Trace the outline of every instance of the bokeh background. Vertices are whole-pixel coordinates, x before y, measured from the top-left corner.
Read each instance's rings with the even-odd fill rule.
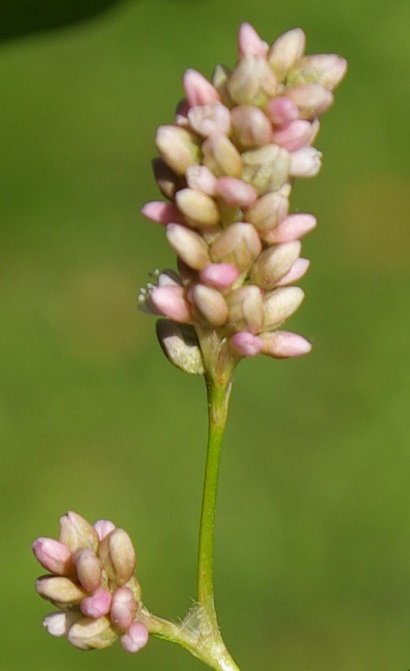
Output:
[[[410,5],[407,0],[295,0],[283,4],[265,0],[81,0],[1,0],[0,5],[0,221],[0,334],[1,670],[92,671],[103,668],[194,671],[202,665],[179,648],[154,640],[138,656],[125,655],[118,644],[105,652],[82,653],[43,632],[40,620],[51,608],[34,594],[33,581],[39,572],[29,545],[37,535],[55,536],[60,515],[72,508],[91,520],[106,516],[128,530],[137,547],[144,600],[157,615],[182,617],[195,595],[196,541],[206,433],[205,393],[202,380],[184,375],[168,364],[154,338],[154,319],[136,311],[136,296],[151,270],[174,265],[160,228],[141,219],[140,205],[159,196],[150,169],[156,126],[171,121],[184,69],[190,65],[210,76],[217,61],[232,66],[236,57],[236,32],[243,19],[252,22],[268,42],[297,24],[308,34],[308,52],[336,51],[350,59],[350,74],[336,94],[336,106],[325,116],[317,144],[326,157],[320,176],[295,186],[292,209],[316,213],[321,225],[303,244],[313,264],[303,284],[308,298],[290,325],[314,341],[314,352],[305,359],[279,362],[263,358],[243,363],[238,370],[223,458],[217,527],[216,568],[217,604],[223,633],[242,670],[406,671],[410,666],[410,431],[409,283],[410,279],[409,132]]]

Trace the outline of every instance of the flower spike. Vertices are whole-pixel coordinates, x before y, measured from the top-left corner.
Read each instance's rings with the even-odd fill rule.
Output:
[[[47,615],[43,623],[50,634],[57,637],[65,636],[71,644],[80,649],[101,649],[112,645],[118,637],[134,640],[134,644],[124,646],[129,652],[136,652],[148,642],[147,626],[138,620],[142,609],[140,585],[134,575],[135,563],[135,552],[128,534],[108,520],[101,520],[92,525],[76,513],[70,512],[60,520],[60,540],[40,538],[33,543],[33,552],[40,563],[50,571],[50,575],[39,578],[36,582],[36,589],[39,595],[62,610]]]
[[[273,338],[273,332],[294,313],[304,297],[302,290],[291,285],[302,277],[308,269],[309,261],[301,257],[301,238],[316,226],[316,218],[310,214],[289,214],[291,189],[295,178],[316,176],[321,167],[321,153],[312,145],[319,129],[318,118],[332,105],[334,89],[346,73],[346,60],[334,54],[304,55],[306,38],[300,27],[289,30],[269,46],[249,23],[242,23],[238,36],[238,61],[231,70],[218,65],[211,82],[195,70],[186,70],[183,82],[186,97],[179,109],[176,124],[161,127],[157,134],[157,145],[162,158],[154,160],[155,173],[160,189],[171,202],[146,204],[142,211],[148,218],[167,225],[167,239],[177,256],[180,278],[175,286],[152,288],[141,297],[146,311],[153,312],[190,327],[200,353],[195,355],[197,363],[187,365],[188,371],[204,369],[213,375],[232,356],[232,367],[241,358],[263,354],[274,357],[297,356],[310,351],[310,344],[299,336],[286,333]],[[160,342],[168,357],[180,367],[178,349],[184,361],[188,346],[174,336]],[[164,342],[174,343],[172,351]]]

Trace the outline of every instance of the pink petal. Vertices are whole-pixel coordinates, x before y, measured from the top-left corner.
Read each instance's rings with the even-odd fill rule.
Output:
[[[143,623],[137,622],[133,622],[129,628],[127,633],[121,637],[121,643],[123,647],[127,652],[134,653],[138,651],[145,646],[148,641],[149,636],[148,631],[146,627]]]
[[[180,323],[186,323],[191,321],[192,317],[189,302],[185,299],[184,288],[175,286],[162,286],[153,288],[148,299],[150,303],[158,314],[162,315]]]
[[[212,84],[199,72],[193,69],[187,69],[183,78],[183,84],[189,108],[196,105],[204,105],[210,103],[220,102],[220,95]]]
[[[44,568],[57,575],[68,575],[74,568],[72,552],[62,543],[54,539],[40,537],[34,542],[32,547],[35,557]]]
[[[300,356],[310,352],[312,347],[311,343],[301,336],[292,332],[280,331],[276,331],[274,332],[261,334],[262,348],[262,353],[277,358],[291,358]]]
[[[289,285],[297,281],[305,275],[309,267],[310,263],[309,259],[302,258],[298,258],[293,264],[289,271],[284,275],[276,282],[276,286],[280,287]]]
[[[317,222],[314,215],[305,213],[295,213],[287,216],[279,222],[277,226],[269,231],[265,237],[266,241],[270,244],[284,243],[299,239],[315,228]]]
[[[182,223],[184,220],[183,216],[176,206],[171,203],[167,203],[160,201],[153,201],[145,204],[141,210],[141,213],[147,218],[158,223],[167,224],[171,222],[176,223]]]
[[[238,37],[238,44],[239,58],[245,55],[266,56],[268,48],[268,44],[260,38],[258,34],[251,24],[243,22],[240,27]]]
[[[106,520],[97,520],[99,521],[95,522],[93,526],[95,530],[96,530],[99,537],[100,541],[107,535],[116,528],[112,521]]]
[[[255,356],[261,352],[262,348],[262,342],[259,337],[246,331],[240,331],[233,335],[229,343],[231,348],[239,355],[250,358]]]
[[[199,278],[202,283],[212,286],[218,289],[225,289],[231,286],[236,279],[238,278],[240,273],[238,269],[235,265],[227,263],[211,263],[201,270],[199,274]]]
[[[97,619],[106,615],[109,613],[111,605],[112,597],[111,593],[107,590],[102,589],[98,589],[93,595],[82,600],[80,607],[83,614],[91,618]]]
[[[246,183],[239,179],[228,176],[218,178],[216,189],[217,194],[221,196],[230,207],[238,207],[242,209],[249,208],[256,201],[258,194],[255,188],[251,185]]]

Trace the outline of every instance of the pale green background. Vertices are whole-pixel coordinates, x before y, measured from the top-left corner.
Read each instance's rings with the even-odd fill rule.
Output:
[[[237,32],[241,20],[251,21],[268,42],[296,24],[306,29],[309,52],[335,51],[349,58],[350,72],[324,122],[316,145],[325,153],[321,176],[296,185],[292,208],[317,214],[320,227],[304,242],[304,252],[313,262],[303,286],[308,297],[289,325],[314,341],[314,353],[302,360],[278,362],[262,358],[243,363],[237,373],[223,462],[217,529],[216,562],[217,601],[223,633],[243,671],[406,671],[410,666],[410,457],[409,256],[410,252],[408,140],[410,45],[410,6],[407,0],[295,0],[286,4],[264,0],[130,0],[73,27],[3,41],[0,45],[0,207],[1,227],[0,330],[1,555],[0,664],[2,671],[96,671],[103,668],[184,671],[204,668],[184,651],[155,639],[137,656],[126,655],[118,645],[106,652],[82,653],[43,632],[40,620],[52,608],[33,593],[33,581],[40,571],[31,554],[30,544],[37,535],[56,535],[59,515],[72,508],[92,520],[107,516],[129,531],[138,549],[138,573],[147,605],[161,616],[181,617],[195,595],[196,539],[206,431],[205,397],[202,380],[185,376],[167,363],[155,341],[153,319],[136,311],[136,295],[152,269],[174,264],[161,229],[138,215],[142,203],[158,196],[150,168],[156,125],[171,122],[185,67],[192,66],[210,76],[216,62],[234,64]]]

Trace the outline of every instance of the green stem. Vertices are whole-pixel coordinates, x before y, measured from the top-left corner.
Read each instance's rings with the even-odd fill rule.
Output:
[[[217,623],[214,602],[213,571],[214,539],[216,505],[220,458],[223,439],[227,418],[232,379],[219,384],[209,377],[206,378],[208,402],[208,416],[209,420],[207,457],[205,471],[199,538],[197,598],[199,604],[207,614],[210,622],[216,629]]]
[[[190,610],[180,625],[155,616],[142,605],[138,620],[145,623],[150,633],[157,637],[182,646],[215,671],[240,671],[227,649],[219,630],[214,601],[213,566],[215,518],[220,457],[224,433],[227,420],[229,401],[232,385],[232,373],[235,361],[228,358],[221,367],[220,374],[205,374],[207,389],[209,425],[207,457],[206,462],[199,536],[198,567],[197,602]]]

